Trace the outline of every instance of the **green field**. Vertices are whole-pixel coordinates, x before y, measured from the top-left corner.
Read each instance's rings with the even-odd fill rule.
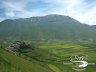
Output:
[[[89,57],[84,61],[87,61],[89,63],[94,63],[94,65],[88,65],[85,70],[80,71],[83,72],[94,72],[95,69],[96,71],[96,52],[95,54],[96,50],[96,46],[95,42],[84,42],[80,43],[76,42],[78,43],[72,42],[74,43],[70,42],[68,43],[44,43],[40,45],[40,48],[44,49],[48,51],[48,49],[50,53],[55,55],[57,58],[54,59],[56,60],[51,60],[54,62],[52,63],[51,61],[51,66],[49,63],[49,65],[55,72],[57,69],[57,72],[77,72],[78,71],[71,69],[74,67],[71,65],[63,64],[63,62],[68,63],[70,63],[70,57],[72,56],[79,55],[77,56],[82,56],[86,55]],[[58,70],[59,68],[59,71]]]
[[[78,72],[72,68],[74,68],[74,65],[63,64],[66,63],[71,63],[70,61],[70,57],[73,56],[77,55],[79,56],[83,56],[87,55],[89,57],[84,61],[87,61],[89,63],[96,63],[96,53],[95,53],[96,51],[95,42],[39,42],[41,43],[36,42],[38,43],[35,49],[30,48],[22,50],[23,52],[22,51],[21,55],[15,55],[12,53],[10,53],[4,50],[5,49],[0,49],[0,72]],[[82,72],[94,72],[95,69],[96,71],[96,64],[94,65],[88,65],[85,70],[79,71]],[[7,43],[5,46],[8,45]]]

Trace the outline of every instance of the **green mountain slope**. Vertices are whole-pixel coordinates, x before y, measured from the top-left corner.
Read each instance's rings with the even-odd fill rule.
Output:
[[[52,69],[49,68],[45,65],[41,66],[43,65],[40,65],[40,63],[36,61],[33,60],[32,62],[28,61],[24,59],[14,55],[2,49],[0,49],[0,72],[54,72],[50,70]],[[45,67],[44,68],[44,66],[45,66]]]
[[[47,40],[45,39],[53,40],[58,39],[63,40],[61,39],[66,40],[70,40],[85,39],[96,39],[96,30],[89,26],[90,25],[83,24],[70,17],[66,16],[58,15],[46,15],[48,16],[34,17],[22,19],[18,19],[10,20],[9,19],[1,22],[0,25],[0,39],[8,39],[13,40],[11,39],[21,40],[19,39],[26,40],[33,40],[31,39],[40,40],[45,40],[43,39]]]

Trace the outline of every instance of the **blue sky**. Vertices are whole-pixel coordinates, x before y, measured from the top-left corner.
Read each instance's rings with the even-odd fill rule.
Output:
[[[5,19],[9,19],[22,18],[26,18],[34,16],[43,16],[49,14],[54,14],[67,15],[83,23],[88,23],[86,24],[94,25],[92,24],[96,25],[96,0],[0,0],[0,21],[1,21]]]

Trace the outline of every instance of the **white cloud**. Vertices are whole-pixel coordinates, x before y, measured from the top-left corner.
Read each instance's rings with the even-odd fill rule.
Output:
[[[54,7],[48,11],[49,15],[50,13],[55,14],[53,13],[57,14],[68,15],[74,18],[83,23],[91,24],[95,24],[96,26],[96,2],[88,3],[84,0],[45,0],[45,2],[47,2],[51,4],[52,5],[54,5]]]
[[[1,6],[5,11],[6,18],[10,17],[9,18],[11,17],[22,18],[30,17],[39,15],[37,16],[42,15],[44,15],[44,13],[42,13],[42,10],[44,9],[39,10],[41,9],[33,10],[35,9],[29,10],[31,11],[26,10],[26,7],[29,2],[35,2],[39,0],[23,0],[19,1],[17,0],[17,2],[13,1],[15,0],[7,1],[9,0],[4,0],[3,2],[2,0],[2,5]]]
[[[37,10],[27,11],[28,10],[23,10],[21,13],[17,14],[17,17],[25,18],[35,16],[47,15]]]
[[[0,22],[4,20],[4,18],[0,17]]]
[[[10,17],[14,17],[15,15],[16,14],[12,11],[10,12],[6,12],[5,15]]]
[[[5,11],[6,18],[11,17],[21,18],[22,16],[22,18],[34,16],[37,16],[49,14],[56,14],[67,15],[72,17],[83,23],[94,24],[96,24],[96,19],[95,21],[96,17],[96,1],[94,2],[87,3],[87,1],[85,0],[1,0],[0,7],[1,9],[2,7]],[[43,1],[41,2],[49,4],[48,7],[35,9],[31,9],[30,11],[26,9],[26,5],[27,6],[29,2],[34,3],[34,2],[38,2],[39,1]],[[87,0],[90,1],[92,0]],[[38,4],[39,6],[39,3]]]

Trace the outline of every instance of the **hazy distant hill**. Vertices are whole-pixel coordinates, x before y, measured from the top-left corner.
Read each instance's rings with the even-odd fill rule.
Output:
[[[96,39],[96,30],[88,25],[87,24],[83,24],[68,16],[56,15],[48,15],[46,16],[34,17],[22,19],[16,19],[12,20],[8,19],[1,22],[0,25],[0,39],[22,39],[27,40],[25,39],[29,40],[36,39],[36,40],[49,39],[53,40],[57,39],[68,40],[85,39]]]

